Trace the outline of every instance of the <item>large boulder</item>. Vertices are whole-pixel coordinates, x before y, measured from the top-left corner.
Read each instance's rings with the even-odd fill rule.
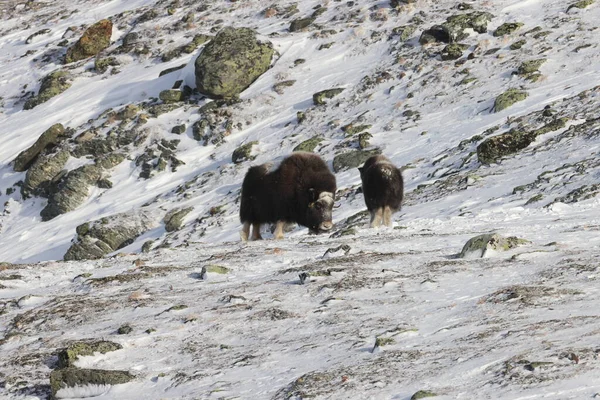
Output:
[[[77,227],[77,241],[69,248],[64,257],[64,261],[95,259],[101,258],[105,255],[131,244],[140,235],[158,226],[159,224],[154,214],[144,211],[133,212],[117,214],[94,221],[85,223]]]
[[[69,150],[62,150],[54,154],[40,156],[27,171],[24,183],[21,190],[23,197],[29,197],[30,195],[39,196],[47,196],[52,183],[57,179],[70,157]]]
[[[471,238],[463,247],[459,255],[460,258],[466,258],[468,259],[489,257],[493,255],[497,252],[510,250],[522,245],[529,244],[529,240],[518,238],[513,236],[509,237],[504,237],[495,233],[493,234],[484,234]]]
[[[107,386],[127,383],[135,378],[128,371],[111,370],[87,369],[82,369],[70,367],[69,368],[54,370],[50,375],[51,398],[56,399],[56,398],[73,397],[71,396],[62,396],[59,392],[63,389],[71,389],[71,394],[73,389],[79,388],[87,393],[87,397],[94,397],[94,390],[99,391],[98,395],[105,391]]]
[[[66,71],[58,70],[49,74],[42,79],[39,91],[37,95],[27,100],[24,105],[24,110],[29,110],[43,103],[67,90],[71,85],[71,75]]]
[[[333,168],[335,173],[345,170],[362,166],[366,160],[372,156],[382,153],[378,148],[373,150],[354,150],[350,152],[339,154],[334,157],[333,164]]]
[[[81,60],[94,56],[109,46],[112,33],[112,29],[113,25],[111,21],[104,19],[97,22],[88,28],[77,42],[71,47],[68,50],[64,62],[69,63]]]
[[[72,343],[67,347],[61,350],[58,354],[58,368],[64,368],[73,367],[75,362],[79,356],[90,356],[99,353],[103,354],[122,349],[120,344],[108,341],[99,340],[97,341],[81,341]]]
[[[218,99],[227,98],[234,98],[251,85],[255,80],[269,69],[274,52],[272,44],[268,42],[262,42],[257,39],[255,31],[248,28],[237,28],[227,27],[220,31],[211,42],[207,44],[195,62],[195,73],[197,89],[203,94],[209,97]]]
[[[27,149],[21,152],[15,159],[13,167],[15,171],[20,172],[26,171],[35,161],[42,151],[48,147],[56,145],[67,137],[65,134],[65,129],[62,124],[59,123],[52,126],[48,129],[38,138],[34,144]]]

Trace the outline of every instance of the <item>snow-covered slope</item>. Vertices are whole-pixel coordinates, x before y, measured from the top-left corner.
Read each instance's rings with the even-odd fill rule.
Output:
[[[443,398],[587,398],[600,391],[597,375],[598,304],[595,278],[598,265],[600,106],[600,5],[584,2],[502,0],[470,3],[419,0],[395,6],[380,1],[282,1],[272,5],[256,1],[43,1],[0,1],[0,206],[0,262],[14,263],[0,266],[1,395],[11,398],[45,397],[56,350],[77,339],[102,338],[120,342],[125,349],[98,357],[81,358],[77,366],[128,370],[138,377],[133,383],[112,387],[102,398],[298,398],[313,395],[338,398],[408,398],[418,390],[433,390]],[[378,149],[404,169],[406,200],[392,230],[367,230],[358,172],[354,167],[337,172],[338,190],[335,235],[311,237],[300,227],[279,241],[239,244],[238,198],[241,182],[248,166],[282,158],[303,141],[317,136],[322,139],[315,149],[331,166],[335,156],[358,148],[358,137],[342,130],[348,124],[369,126],[368,150]],[[49,200],[38,196],[24,198],[20,190],[27,173],[14,171],[13,160],[56,122],[68,129],[75,147],[90,133],[100,138],[131,131],[136,140],[120,149],[126,158],[103,176],[112,185],[89,188],[88,196],[74,210],[44,222],[40,215]],[[240,102],[221,106],[209,116],[212,131],[225,137],[216,145],[195,140],[192,125],[205,117],[208,100],[199,95],[160,112],[159,93],[180,80],[194,88],[194,60],[200,51],[172,53],[198,35],[213,35],[226,26],[253,28],[278,51],[270,69],[242,93]],[[156,225],[106,260],[59,263],[76,237],[76,227],[92,220],[143,210],[156,217]],[[419,44],[421,33],[453,15],[485,10],[493,15],[483,34],[467,28],[462,58],[442,61],[445,43]],[[89,25],[106,17],[113,21],[112,45],[101,55],[115,62],[105,70],[97,68],[93,58],[63,66],[64,54]],[[501,253],[487,260],[453,259],[470,236],[495,231],[533,242],[515,253]],[[532,132],[549,126],[528,147],[488,165],[478,161],[477,148],[484,140],[509,132]],[[71,85],[66,91],[27,111],[23,104],[40,89],[40,79],[58,69],[69,71]],[[525,90],[529,96],[500,112],[493,112],[495,98],[509,89]],[[166,142],[181,165],[145,171],[143,159],[153,164]],[[167,212],[191,208],[180,229],[168,233],[162,218]],[[325,105],[314,105],[312,94],[331,87],[345,89]],[[290,22],[317,12],[316,21],[304,31],[289,32]],[[251,160],[232,163],[233,150],[254,141]],[[228,274],[209,273],[206,282],[196,279],[203,265],[226,265]],[[535,77],[516,73],[523,62],[544,59]],[[68,171],[95,161],[72,151],[65,167]],[[327,248],[350,245],[350,254],[322,257]],[[521,23],[514,32],[499,37],[493,33],[505,23]],[[298,272],[322,271],[306,285],[298,285]],[[129,104],[137,107],[135,122],[118,119]],[[394,342],[372,353],[375,337],[392,337]],[[129,336],[115,336],[116,328],[127,322],[135,328]],[[101,277],[132,274],[135,280],[97,281]],[[132,48],[122,44],[130,32],[139,34]],[[182,311],[161,312],[180,303],[188,306]],[[186,124],[183,134],[172,133],[173,126]],[[184,65],[182,69],[160,76],[163,70]],[[155,250],[140,255],[143,244]],[[404,38],[407,25],[416,29]]]

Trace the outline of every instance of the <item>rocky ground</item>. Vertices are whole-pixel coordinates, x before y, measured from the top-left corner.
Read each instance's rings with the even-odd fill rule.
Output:
[[[61,397],[142,398],[419,398],[434,394],[441,398],[582,398],[598,396],[597,300],[595,282],[598,257],[600,54],[600,9],[596,1],[518,1],[470,2],[440,1],[286,1],[270,4],[257,1],[120,0],[38,1],[0,1],[0,273],[0,395],[10,398],[48,398],[69,380],[81,387],[60,392]],[[279,159],[295,150],[318,152],[330,165],[338,180],[333,234],[308,237],[304,228],[294,228],[283,242],[273,242],[267,226],[261,243],[239,244],[238,206],[240,185],[248,166]],[[369,231],[357,166],[381,152],[404,170],[406,198],[393,230]],[[469,238],[494,232],[520,240],[492,240],[499,249],[458,255]]]

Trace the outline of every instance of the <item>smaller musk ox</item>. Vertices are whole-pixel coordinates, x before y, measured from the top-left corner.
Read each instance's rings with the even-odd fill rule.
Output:
[[[388,227],[392,227],[392,214],[400,209],[403,196],[403,179],[400,170],[391,163],[391,161],[382,155],[377,155],[369,158],[361,168],[359,168],[362,182],[363,194],[367,208],[371,214],[371,227],[374,228],[380,226],[382,221]]]
[[[282,239],[284,224],[294,222],[307,227],[312,232],[328,231],[333,227],[332,218],[332,211],[336,189],[336,179],[322,159],[314,153],[296,152],[284,159],[276,170],[270,163],[249,168],[242,185],[240,212],[240,219],[243,224],[241,235],[243,241],[248,240],[252,224],[252,240],[261,239],[260,226],[265,223],[276,223],[276,228],[274,234],[275,239]]]

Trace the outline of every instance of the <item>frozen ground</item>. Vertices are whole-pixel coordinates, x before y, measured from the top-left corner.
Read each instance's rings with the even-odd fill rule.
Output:
[[[266,3],[257,1],[214,1],[202,12],[197,2],[181,1],[170,16],[165,10],[174,1],[70,1],[43,2],[0,2],[0,139],[0,262],[0,310],[0,397],[10,399],[45,399],[49,394],[48,379],[59,349],[78,339],[106,339],[122,344],[123,350],[79,359],[78,367],[127,370],[137,377],[132,383],[85,391],[100,399],[335,398],[409,399],[417,390],[431,390],[441,399],[580,399],[600,396],[600,299],[597,286],[600,251],[600,172],[599,153],[600,5],[568,10],[563,0],[473,2],[475,9],[493,13],[487,34],[471,33],[463,64],[439,60],[440,45],[419,46],[419,32],[459,12],[454,1],[423,1],[393,11],[387,2],[298,2],[298,15],[264,18]],[[134,161],[145,149],[133,148],[127,160],[111,171],[112,189],[91,188],[87,201],[75,210],[44,223],[38,215],[47,202],[42,198],[21,199],[18,183],[26,174],[14,172],[11,161],[57,121],[81,134],[107,109],[148,100],[181,78],[192,85],[194,53],[163,63],[159,55],[216,26],[252,26],[280,52],[271,69],[242,94],[242,103],[228,109],[243,128],[232,131],[221,146],[198,144],[189,128],[198,118],[198,104],[189,104],[150,120],[145,126],[153,140],[178,138],[177,157],[186,163],[175,172],[163,171],[144,181]],[[336,154],[357,144],[339,128],[354,121],[370,125],[371,143],[404,169],[406,200],[403,210],[395,216],[395,229],[367,230],[365,217],[352,218],[365,207],[354,168],[337,174],[339,197],[334,216],[339,236],[309,236],[299,227],[279,243],[270,240],[242,245],[238,241],[237,197],[247,166],[283,157],[304,140],[320,134],[324,139],[317,150],[330,164]],[[60,67],[64,48],[57,46],[68,27],[85,25],[122,13],[112,35],[116,46],[129,29],[144,33],[151,52],[146,55],[120,54],[118,73],[96,73],[91,60],[72,66],[73,84],[66,92],[31,110],[22,110],[28,91],[38,91],[40,78]],[[144,205],[156,212],[194,206],[180,231],[168,234],[162,225],[105,260],[66,263],[61,261],[80,223],[139,208]],[[536,129],[548,122],[540,115],[546,105],[568,121],[564,128],[541,136],[530,147],[493,165],[481,165],[473,153],[482,138],[515,128]],[[484,259],[464,260],[455,257],[469,238],[488,231],[525,238],[532,244]],[[490,113],[496,96],[514,86],[528,90],[528,98],[499,113]],[[317,21],[323,28],[291,33],[287,29],[292,19],[309,15],[318,4],[328,8]],[[547,58],[535,83],[512,73],[524,60]],[[256,139],[255,160],[235,165],[230,160],[234,148]],[[312,93],[337,86],[346,90],[327,106],[313,107]],[[394,27],[414,23],[416,16],[423,21],[405,45],[389,35]],[[511,36],[495,37],[491,33],[505,21],[525,24]],[[195,11],[195,22],[182,31],[170,29],[189,11]],[[156,19],[136,25],[135,17],[153,7],[160,11]],[[187,123],[188,131],[179,137],[170,133],[173,125]],[[297,81],[281,93],[271,90],[275,82]],[[186,69],[158,78],[160,71],[186,63]],[[156,251],[140,254],[142,243],[155,239]],[[26,44],[27,37],[45,27],[51,30]],[[134,331],[118,336],[117,329],[128,323]],[[519,39],[528,42],[518,51],[509,47]],[[308,272],[312,277],[301,286],[298,274]],[[72,156],[71,167],[89,162]],[[201,267],[210,267],[205,280],[199,279]],[[297,111],[305,112],[306,121],[297,124]],[[350,246],[325,256],[327,249]],[[374,349],[376,338],[386,345]],[[282,9],[294,4],[283,0]]]

